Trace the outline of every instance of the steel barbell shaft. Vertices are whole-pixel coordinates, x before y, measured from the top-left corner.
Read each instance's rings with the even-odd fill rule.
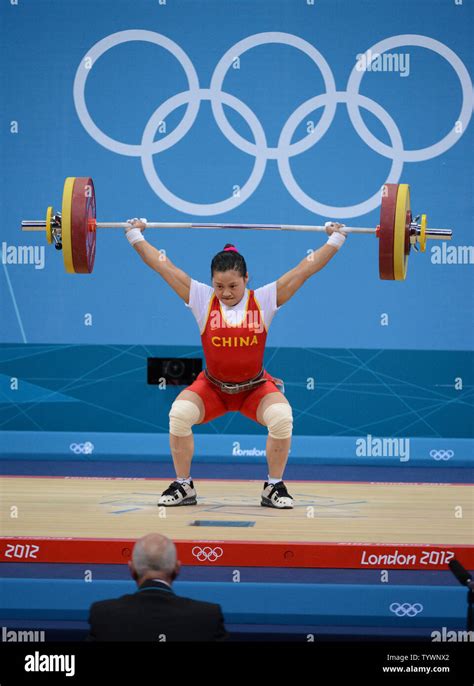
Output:
[[[327,227],[312,225],[288,225],[266,224],[237,224],[215,223],[163,223],[147,222],[147,228],[156,229],[225,229],[248,230],[276,230],[299,231],[306,231],[325,232]],[[120,223],[97,222],[97,228],[125,228],[129,226],[126,222]],[[344,227],[344,231],[352,233],[375,233],[376,229],[371,228],[353,227]]]
[[[146,229],[217,229],[256,230],[273,230],[325,232],[326,227],[314,225],[287,225],[265,224],[237,224],[215,223],[166,223],[149,222]],[[452,229],[442,229],[428,228],[426,232],[426,239],[450,240],[452,236]],[[46,221],[42,220],[24,220],[21,224],[22,231],[43,231],[46,226]],[[96,222],[96,229],[109,229],[126,228],[130,225],[125,222]],[[344,227],[344,231],[348,233],[361,234],[375,234],[377,229],[366,227]]]
[[[299,231],[326,232],[326,226],[310,225],[291,225],[257,224],[236,224],[214,223],[147,223],[147,228],[156,229],[227,229],[268,230]],[[442,229],[428,228],[426,231],[426,237],[430,239],[437,239],[446,240],[452,237],[452,229]],[[343,232],[358,234],[376,234],[377,229],[366,227],[350,227],[344,226]],[[130,225],[124,222],[120,223],[97,222],[96,227],[101,229],[114,228],[125,228]]]
[[[327,229],[323,226],[301,225],[252,224],[201,223],[147,222],[147,229],[225,229],[270,230],[315,231],[323,232]],[[46,220],[25,220],[20,223],[23,231],[41,231],[45,229],[46,225]],[[124,229],[130,226],[127,222],[96,222],[95,227],[98,229],[116,229],[120,228]],[[355,233],[375,233],[376,229],[371,228],[353,227],[345,227],[344,231]]]

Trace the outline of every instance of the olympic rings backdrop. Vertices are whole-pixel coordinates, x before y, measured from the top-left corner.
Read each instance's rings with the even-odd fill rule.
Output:
[[[376,238],[352,236],[331,264],[308,282],[277,314],[270,330],[267,349],[283,361],[271,371],[288,379],[308,349],[331,350],[326,359],[343,358],[347,349],[362,351],[356,364],[364,367],[368,354],[391,350],[392,367],[409,377],[415,367],[425,369],[424,386],[454,389],[456,377],[463,378],[463,407],[454,407],[455,435],[471,434],[465,422],[472,390],[473,240],[472,3],[456,1],[262,0],[123,0],[119,1],[5,0],[2,4],[2,88],[9,95],[2,105],[2,343],[80,346],[105,346],[163,346],[161,352],[199,355],[200,335],[190,312],[162,280],[142,264],[119,230],[99,233],[94,275],[66,277],[61,256],[49,246],[41,258],[42,234],[20,234],[21,218],[42,218],[47,204],[59,209],[65,176],[93,176],[96,185],[98,220],[122,221],[136,215],[159,221],[187,221],[190,217],[229,222],[321,223],[332,218],[357,226],[377,226],[381,187],[386,181],[410,183],[412,211],[428,213],[428,225],[455,230],[450,254],[430,242],[426,254],[411,254],[406,282],[379,282]],[[324,241],[322,234],[214,231],[149,231],[148,239],[193,277],[209,283],[211,257],[231,240],[247,258],[251,288],[278,278]],[[26,265],[3,259],[10,247],[38,245],[38,261]],[[308,370],[301,368],[295,387],[305,383]],[[432,432],[422,421],[421,436]],[[328,383],[343,383],[334,373]],[[439,425],[434,435],[444,435],[445,427]]]

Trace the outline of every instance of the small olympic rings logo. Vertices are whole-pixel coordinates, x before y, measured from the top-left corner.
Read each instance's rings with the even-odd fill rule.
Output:
[[[214,548],[208,547],[200,548],[202,547],[195,546],[192,550],[192,554],[201,562],[205,561],[214,562],[218,560],[223,554],[222,548],[218,547]]]
[[[389,608],[391,612],[395,613],[399,617],[407,616],[412,618],[424,610],[423,605],[419,603],[412,604],[408,603],[402,603],[404,604],[396,603],[392,603]]]
[[[159,197],[170,206],[184,213],[200,216],[216,215],[232,210],[250,198],[261,183],[268,160],[275,160],[283,183],[290,194],[301,206],[316,214],[341,218],[356,217],[368,213],[380,205],[380,189],[385,182],[398,183],[405,163],[429,160],[446,152],[458,141],[466,130],[472,114],[472,85],[468,70],[457,54],[440,41],[423,35],[403,34],[386,38],[367,49],[363,56],[368,67],[376,57],[389,50],[402,46],[414,46],[435,52],[448,62],[458,77],[462,92],[462,106],[456,118],[457,126],[447,125],[448,133],[438,141],[424,148],[405,149],[400,131],[394,119],[380,104],[358,92],[364,73],[356,63],[350,73],[345,91],[337,90],[334,76],[326,59],[312,44],[293,34],[281,32],[264,32],[251,35],[236,43],[222,56],[214,70],[208,88],[201,88],[196,70],[191,60],[179,45],[164,35],[149,30],[131,29],[111,34],[95,43],[81,61],[74,80],[73,95],[77,114],[84,128],[97,143],[117,154],[141,158],[143,171],[150,186]],[[145,126],[140,144],[131,144],[122,142],[107,135],[94,122],[87,107],[85,96],[86,81],[97,60],[112,48],[131,41],[140,41],[155,44],[171,53],[181,65],[187,78],[188,88],[170,97],[158,106]],[[255,113],[242,100],[222,90],[224,80],[235,59],[253,48],[267,44],[283,44],[301,51],[314,63],[321,73],[326,92],[312,96],[296,108],[283,126],[276,147],[269,146],[264,128]],[[255,158],[253,169],[237,194],[220,201],[205,204],[187,201],[171,192],[160,178],[154,164],[153,156],[174,146],[188,133],[197,118],[202,101],[209,101],[217,125],[228,141],[243,152]],[[312,148],[327,132],[333,121],[339,104],[344,104],[357,135],[376,153],[391,160],[391,167],[387,177],[370,198],[350,206],[330,206],[310,197],[297,182],[290,166],[290,159]],[[390,144],[384,143],[370,131],[361,116],[360,108],[368,111],[380,121],[387,132]],[[322,107],[323,113],[316,126],[299,140],[292,142],[296,130],[308,115]],[[170,114],[184,105],[186,110],[177,127],[156,141],[155,135]],[[225,112],[224,106],[235,111],[244,119],[252,134],[252,140],[247,140],[234,129]]]
[[[444,461],[451,459],[454,455],[454,451],[449,449],[450,450],[436,450],[434,449],[430,451],[430,455],[433,459],[437,461],[442,460],[446,460]]]
[[[94,449],[94,445],[90,442],[83,443],[70,443],[70,450],[75,454],[91,454]]]

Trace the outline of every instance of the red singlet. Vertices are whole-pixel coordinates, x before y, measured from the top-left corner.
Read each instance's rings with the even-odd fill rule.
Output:
[[[261,293],[261,300],[268,303],[267,309],[272,310],[267,315],[267,321],[271,321],[273,314],[280,308],[276,307],[276,282],[257,290],[257,296],[254,290],[246,291],[243,298],[245,305],[242,318],[235,318],[231,316],[233,308],[227,308],[226,313],[213,289],[197,282],[193,282],[189,305],[199,322],[196,306],[200,295],[209,300],[206,313],[203,318],[204,323],[201,329],[201,338],[207,369],[212,376],[222,381],[237,382],[248,380],[258,375],[263,365],[264,352],[267,335],[267,327],[258,294]],[[234,394],[229,394],[222,391],[201,372],[193,383],[186,389],[197,393],[203,401],[205,408],[205,416],[202,423],[208,422],[230,411],[238,411],[256,422],[257,409],[260,401],[266,394],[279,391],[272,376],[264,370],[264,377],[268,380],[259,384],[253,389]],[[205,301],[201,297],[200,306]],[[239,323],[233,325],[233,319]]]

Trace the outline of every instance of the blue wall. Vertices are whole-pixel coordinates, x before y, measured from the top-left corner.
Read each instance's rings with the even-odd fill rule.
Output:
[[[472,126],[468,123],[472,95],[468,71],[472,70],[471,34],[473,13],[472,3],[411,1],[383,2],[319,0],[313,5],[304,0],[259,1],[111,0],[77,2],[20,0],[19,4],[1,3],[3,84],[9,94],[2,106],[2,240],[9,245],[44,244],[41,235],[18,233],[19,219],[42,217],[48,203],[59,209],[64,178],[69,175],[92,175],[97,185],[99,219],[122,220],[138,215],[159,220],[184,220],[201,216],[226,221],[319,223],[331,216],[359,226],[378,224],[378,199],[360,210],[387,179],[411,183],[413,210],[427,212],[430,225],[454,227],[456,246],[472,244]],[[381,283],[378,279],[376,238],[352,236],[330,267],[309,281],[279,313],[272,326],[268,345],[281,346],[461,350],[472,349],[472,264],[433,264],[431,253],[411,256],[407,283]],[[2,265],[2,341],[35,343],[140,343],[200,345],[197,327],[189,311],[160,278],[141,263],[119,231],[103,232],[99,241],[96,270],[92,277],[65,277],[60,255],[48,248],[44,270],[30,265]],[[193,277],[208,282],[210,258],[229,240],[235,241],[248,262],[252,287],[277,278],[324,240],[317,234],[200,231],[185,235],[170,230],[151,233],[150,240]],[[283,140],[275,151],[286,122],[300,105],[332,88],[345,93],[351,72],[362,77],[360,92],[374,102],[363,101],[362,118],[382,144],[389,145],[391,132],[397,148],[394,162],[363,140],[352,126],[345,103],[338,104],[328,130],[316,144],[288,159],[293,175],[310,200],[293,198],[279,172],[287,159]],[[224,82],[225,111],[235,132],[248,142],[234,145],[215,122],[209,101],[193,92],[198,112],[187,133],[173,144],[172,134],[187,108],[171,102],[165,111],[156,109],[189,87],[185,73],[175,55],[180,57],[203,90],[209,88],[217,64],[228,53]],[[85,101],[92,120],[85,129],[80,118],[79,91],[73,96],[74,79],[83,59],[100,53],[95,46],[117,32],[130,32],[121,39],[143,36],[143,30],[158,44],[131,39],[110,48],[86,70]],[[387,44],[387,53],[397,56],[398,71],[357,73],[356,58],[380,41],[408,32],[417,35],[410,46],[403,37]],[[235,184],[243,188],[256,163],[254,133],[258,144],[257,164],[262,176],[254,191],[230,202],[235,208],[217,214],[200,206],[230,198]],[[166,149],[140,160],[139,147],[147,124],[155,112],[168,128],[154,136]],[[324,112],[308,105],[290,141],[300,140]],[[168,191],[183,200],[174,202],[147,179],[142,165],[153,166]],[[91,135],[93,123],[108,137],[123,144],[118,153],[110,141],[106,148]],[[351,211],[317,212],[313,201],[336,207],[356,207]],[[259,33],[264,33],[247,52],[232,46]],[[264,44],[270,32],[285,32],[279,43]],[[93,326],[84,326],[84,313],[92,313]],[[311,58],[317,50],[325,76]],[[380,326],[381,313],[389,314],[389,326]],[[11,121],[18,121],[18,134],[10,133]],[[446,145],[432,147],[449,135]],[[189,209],[184,200],[199,206]]]
[[[0,85],[7,94],[0,106],[2,249],[24,245],[45,246],[42,234],[19,233],[21,218],[42,218],[48,203],[60,209],[64,177],[91,175],[96,183],[99,220],[122,220],[139,215],[153,220],[320,223],[331,217],[356,226],[376,226],[380,207],[375,195],[386,180],[411,183],[413,211],[428,213],[429,225],[454,228],[453,246],[472,246],[472,177],[472,4],[421,0],[391,2],[312,0],[160,0],[19,1],[0,5],[2,75]],[[287,381],[286,391],[295,411],[295,433],[310,435],[472,436],[472,319],[474,299],[472,264],[437,264],[431,243],[424,255],[411,254],[407,282],[383,282],[378,279],[377,239],[351,236],[331,265],[310,280],[277,314],[270,330],[266,362],[271,372]],[[119,230],[101,232],[93,276],[66,276],[60,254],[48,246],[42,270],[31,264],[0,264],[2,372],[0,427],[7,430],[50,431],[52,416],[58,429],[85,431],[141,431],[167,431],[167,412],[176,388],[160,395],[145,386],[146,353],[200,356],[199,331],[189,310],[155,273],[144,267]],[[230,239],[247,258],[252,288],[279,277],[325,240],[319,234],[221,231],[177,232],[169,230],[149,233],[148,238],[191,276],[208,283],[210,259]],[[384,71],[357,71],[357,56],[370,49],[394,56]],[[213,116],[209,89],[218,94],[220,73],[227,124]],[[361,104],[361,117],[371,132],[354,128],[347,105]],[[251,433],[259,428],[238,416],[229,429]],[[230,421],[225,417],[199,431],[226,432]],[[11,389],[11,377],[21,378],[23,396]],[[304,139],[313,126],[317,131],[300,148],[287,145]],[[137,423],[128,408],[131,396],[142,420]],[[289,169],[305,195],[297,194],[290,185]],[[86,76],[83,90],[90,121],[81,102],[80,78]],[[317,380],[308,404],[307,377]],[[328,130],[319,138],[318,126],[328,118]],[[249,194],[245,190],[248,178],[255,180]],[[235,185],[241,187],[241,196],[232,198]],[[355,94],[357,76],[363,100]]]
[[[426,437],[432,439],[473,438],[473,355],[467,352],[335,350],[319,349],[267,348],[264,365],[272,374],[284,376],[285,394],[292,406],[294,419],[294,436],[304,437],[304,455],[314,457],[319,453],[309,436],[335,436],[336,452],[345,453],[341,437],[371,435],[375,436]],[[57,452],[57,445],[46,436],[56,431],[85,432],[84,436],[73,436],[72,441],[89,441],[91,432],[164,433],[163,448],[169,459],[168,436],[168,409],[183,386],[146,385],[147,356],[166,357],[198,357],[202,352],[197,348],[178,346],[130,346],[26,345],[0,346],[0,430],[38,432],[39,441],[52,452]],[[198,434],[206,434],[206,446],[222,434],[252,435],[249,448],[254,447],[257,436],[265,443],[267,430],[239,413],[229,413],[193,429]],[[25,446],[15,433],[3,442],[6,451],[25,452]],[[439,448],[454,450],[452,441],[429,440],[426,453]],[[468,458],[465,447],[460,451],[455,449],[456,458]],[[115,454],[118,448],[110,436],[110,450]],[[454,379],[462,377],[462,388],[455,388]],[[29,439],[36,448],[41,449],[36,439]],[[226,454],[230,449],[219,445],[219,450]],[[155,455],[159,452],[157,442],[153,439]],[[292,459],[298,454],[294,440]],[[323,454],[329,454],[325,443]],[[120,444],[129,445],[122,438]],[[356,446],[352,440],[352,454]]]

